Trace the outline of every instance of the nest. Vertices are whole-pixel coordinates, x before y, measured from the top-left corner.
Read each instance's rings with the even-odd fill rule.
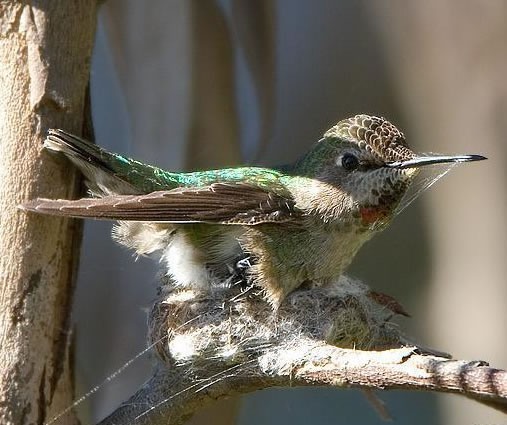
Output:
[[[405,314],[402,308],[391,297],[375,292],[359,281],[343,275],[332,284],[325,287],[300,289],[290,294],[275,312],[255,288],[221,288],[209,293],[165,286],[151,311],[149,321],[150,339],[160,360],[168,367],[183,365],[194,370],[209,369],[212,362],[220,367],[243,364],[283,345],[287,348],[301,344],[301,340],[308,339],[334,345],[343,348],[354,348],[362,350],[376,350],[403,346],[404,338],[391,320],[395,314]]]

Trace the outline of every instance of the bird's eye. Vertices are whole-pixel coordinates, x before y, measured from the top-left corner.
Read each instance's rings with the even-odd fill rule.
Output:
[[[341,160],[341,164],[345,171],[352,171],[358,168],[359,166],[359,162],[358,158],[354,155],[349,153],[347,153],[342,156]]]

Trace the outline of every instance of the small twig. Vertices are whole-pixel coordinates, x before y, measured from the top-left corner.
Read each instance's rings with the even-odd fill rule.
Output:
[[[383,400],[380,399],[372,390],[366,389],[362,389],[361,391],[364,396],[369,403],[376,411],[381,419],[385,421],[392,421],[392,417],[389,412]]]

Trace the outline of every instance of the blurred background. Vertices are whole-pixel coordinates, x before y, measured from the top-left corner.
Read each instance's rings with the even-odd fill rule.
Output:
[[[463,0],[393,1],[275,0],[109,0],[102,6],[92,67],[92,110],[98,145],[171,170],[188,170],[246,163],[266,165],[284,163],[301,155],[337,120],[362,112],[385,116],[404,131],[411,147],[418,151],[483,154],[491,158],[486,162],[458,167],[404,211],[386,231],[363,247],[349,271],[376,289],[394,296],[414,317],[398,321],[404,330],[420,343],[452,353],[457,358],[486,360],[498,367],[507,367],[507,286],[505,282],[507,274],[507,146],[507,2]],[[146,311],[155,295],[157,263],[142,258],[137,260],[110,240],[110,223],[86,222],[74,317],[76,326],[78,395],[89,390],[146,347]],[[358,391],[306,388],[268,390],[227,400],[195,415],[191,424],[376,424],[382,421]],[[401,392],[380,392],[397,424],[505,424],[504,415],[457,396]],[[94,422],[108,414],[123,400],[129,397],[150,374],[150,358],[146,354],[100,390],[81,407],[84,424]]]

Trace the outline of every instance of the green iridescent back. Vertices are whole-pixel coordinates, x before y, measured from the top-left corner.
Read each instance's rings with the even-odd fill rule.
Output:
[[[242,181],[255,184],[262,186],[275,182],[284,175],[281,171],[273,169],[257,167],[242,167],[190,172],[185,173],[173,172],[168,171],[116,154],[108,153],[101,149],[102,159],[106,159],[102,156],[107,154],[107,165],[115,175],[139,188],[140,192],[144,193],[148,193],[160,190],[166,190],[181,187],[196,187],[209,185],[218,182],[225,182]]]

